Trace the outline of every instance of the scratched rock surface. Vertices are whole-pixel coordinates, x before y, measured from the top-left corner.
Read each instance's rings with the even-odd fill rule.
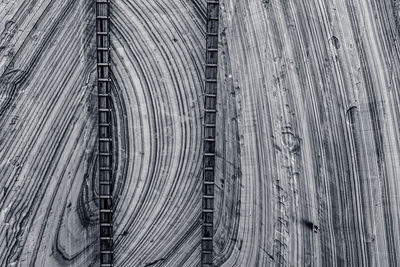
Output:
[[[114,265],[119,266],[200,266],[200,246],[201,230],[200,226],[201,200],[202,97],[204,66],[205,26],[205,2],[197,1],[136,1],[114,0],[111,6],[111,56],[114,86],[113,96],[115,108],[115,118],[119,141],[115,153],[118,158],[118,162],[114,196],[115,207],[114,220]]]
[[[215,266],[397,266],[400,262],[399,215],[400,207],[399,128],[400,119],[399,106],[399,1],[368,1],[339,0],[287,1],[269,0],[263,1],[237,0],[229,1],[223,0],[221,5],[220,44],[220,70],[219,119],[218,172],[214,248]]]
[[[400,84],[399,55],[400,5],[398,1],[324,0],[301,1],[289,0],[221,0],[217,146],[215,202],[214,264],[220,266],[395,266],[400,263],[400,237],[399,123],[399,88]],[[0,266],[98,266],[98,214],[96,181],[97,117],[94,1],[43,1],[2,0],[0,4],[0,186]],[[132,1],[114,0],[111,5],[111,53],[115,134],[118,138],[114,148],[115,161],[114,216],[115,266],[200,266],[201,169],[205,27],[205,1],[195,0]]]
[[[0,82],[1,186],[3,193],[1,200],[0,266],[98,266],[99,236],[96,178],[96,134],[97,99],[96,95],[95,20],[94,1],[20,1],[0,2],[1,47]],[[193,1],[154,1],[112,1],[112,27],[111,32],[112,44],[114,124],[117,141],[115,147],[115,219],[115,266],[196,266],[200,265],[201,157],[203,51],[204,45],[205,3]]]
[[[96,70],[94,5],[89,1],[78,0],[60,1],[0,1],[0,186],[1,190],[0,205],[0,266],[96,266],[98,250],[98,212],[94,177],[96,162],[95,153],[97,132],[96,121],[97,114],[96,109],[97,99],[95,87]]]

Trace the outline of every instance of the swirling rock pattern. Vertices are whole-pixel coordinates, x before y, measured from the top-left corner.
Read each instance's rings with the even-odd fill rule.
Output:
[[[202,115],[202,98],[204,67],[205,21],[203,16],[205,5],[190,1],[128,1],[118,0],[111,3],[111,58],[114,86],[114,104],[116,127],[119,137],[115,154],[119,156],[114,187],[114,264],[118,266],[200,266],[200,255],[201,227],[200,222],[201,211]]]
[[[396,266],[400,263],[399,171],[399,86],[399,27],[400,10],[398,1],[320,0],[305,1],[285,0],[221,0],[217,113],[214,243],[214,265],[221,266]],[[0,189],[0,266],[97,266],[99,247],[97,167],[97,124],[95,14],[93,0],[0,1]],[[197,0],[130,1],[112,0],[111,5],[111,49],[114,138],[114,266],[199,266],[201,255],[202,118],[203,114],[205,27],[205,1]]]
[[[1,1],[0,6],[0,27],[1,33],[0,70],[0,186],[2,193],[0,201],[0,266],[94,266],[97,258],[98,234],[98,210],[94,195],[96,157],[95,144],[97,132],[95,107],[97,102],[95,87],[95,28],[94,5],[89,1],[70,0],[66,1],[19,1]]]

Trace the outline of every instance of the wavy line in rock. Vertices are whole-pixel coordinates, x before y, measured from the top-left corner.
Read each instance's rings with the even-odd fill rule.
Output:
[[[190,29],[184,31],[188,26],[196,28],[191,22],[184,24],[180,22],[186,15],[174,7],[175,3],[151,3],[145,2],[129,3],[120,1],[113,4],[113,53],[114,67],[113,72],[123,97],[118,98],[133,103],[125,106],[131,109],[125,111],[129,119],[127,127],[139,135],[129,134],[130,147],[143,147],[139,152],[129,151],[129,162],[135,162],[135,169],[129,164],[128,172],[137,174],[133,176],[128,176],[117,205],[116,219],[115,262],[123,266],[138,265],[154,262],[163,266],[174,266],[178,262],[182,263],[187,260],[184,266],[196,266],[198,258],[185,255],[186,250],[199,253],[199,238],[194,238],[199,231],[189,227],[199,219],[194,210],[200,211],[199,177],[200,171],[199,158],[201,146],[200,104],[201,90],[202,55],[199,44],[193,43],[197,39],[191,39],[202,33],[192,34]],[[175,253],[167,254],[173,245],[177,249]],[[139,108],[140,120],[132,111]],[[138,188],[133,191],[127,188]]]

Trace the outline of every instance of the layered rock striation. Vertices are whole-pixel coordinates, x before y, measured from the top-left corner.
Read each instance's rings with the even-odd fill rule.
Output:
[[[396,266],[400,263],[399,171],[399,85],[399,1],[353,1],[347,0],[279,1],[221,0],[220,5],[214,225],[214,266]],[[99,249],[97,162],[97,110],[95,22],[94,1],[17,1],[0,2],[0,189],[0,266],[97,266]],[[206,2],[201,0],[149,1],[112,0],[111,5],[111,63],[114,152],[114,266],[199,266],[201,255],[202,136],[206,21]]]

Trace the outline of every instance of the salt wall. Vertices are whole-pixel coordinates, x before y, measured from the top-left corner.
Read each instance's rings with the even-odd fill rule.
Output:
[[[398,0],[309,0],[220,0],[219,62],[214,233],[214,266],[395,266],[400,263],[400,242],[399,89],[400,85],[399,4]],[[4,0],[0,5],[0,266],[97,266],[99,249],[97,162],[97,115],[95,2],[83,0],[54,1],[46,0]],[[202,139],[206,2],[198,0],[111,0],[111,56],[113,112],[115,135],[114,232],[114,266],[199,266],[201,253]]]

